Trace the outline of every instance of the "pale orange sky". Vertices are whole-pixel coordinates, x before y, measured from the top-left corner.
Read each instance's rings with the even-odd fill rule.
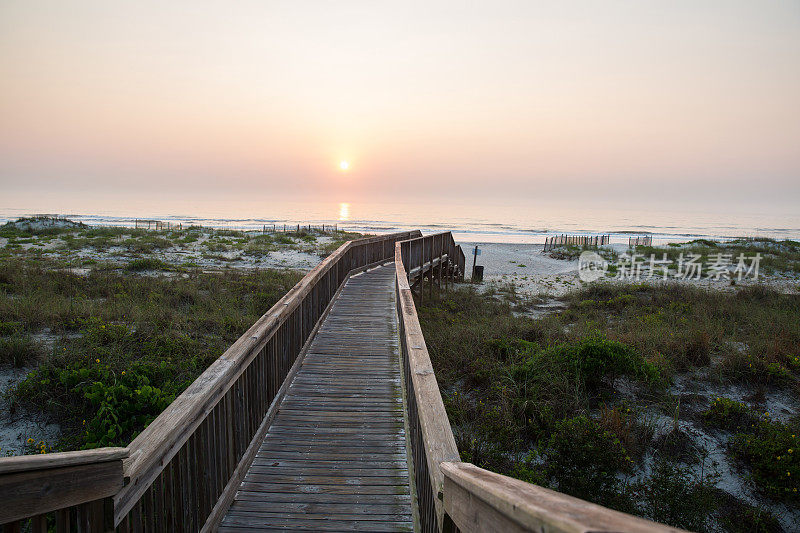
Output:
[[[526,2],[325,2],[207,1],[139,2],[6,0],[0,4],[0,208],[45,192],[89,191],[99,197],[181,190],[204,201],[232,191],[311,198],[401,195],[434,198],[443,194],[513,200],[570,193],[591,197],[682,199],[715,191],[722,202],[737,201],[800,206],[800,1]],[[344,174],[338,167],[343,158],[352,165]]]

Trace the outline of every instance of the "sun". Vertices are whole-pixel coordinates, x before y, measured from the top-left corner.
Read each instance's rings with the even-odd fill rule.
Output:
[[[342,160],[341,162],[340,160],[339,166],[342,171],[346,171],[349,169],[350,165],[348,161],[344,160]]]

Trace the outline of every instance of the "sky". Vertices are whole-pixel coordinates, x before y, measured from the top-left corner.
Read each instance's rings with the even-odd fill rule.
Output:
[[[212,1],[4,0],[0,5],[0,207],[47,205],[57,198],[66,209],[91,209],[91,205],[124,207],[176,198],[205,204],[268,196],[314,200],[385,199],[491,201],[511,204],[542,198],[645,204],[666,203],[724,208],[733,204],[800,212],[800,1],[706,1],[398,2]]]

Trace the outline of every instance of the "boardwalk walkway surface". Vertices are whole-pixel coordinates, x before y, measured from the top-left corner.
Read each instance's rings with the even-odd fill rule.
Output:
[[[220,531],[245,531],[283,529],[321,531],[412,531],[413,525],[402,393],[395,287],[395,266],[390,264],[351,276],[342,289],[313,339],[248,472],[220,527]]]

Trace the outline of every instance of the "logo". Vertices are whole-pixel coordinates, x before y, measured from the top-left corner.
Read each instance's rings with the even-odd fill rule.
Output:
[[[597,253],[592,251],[585,251],[580,254],[578,262],[578,275],[581,280],[585,282],[592,282],[604,276],[608,268],[608,262],[601,256]]]

